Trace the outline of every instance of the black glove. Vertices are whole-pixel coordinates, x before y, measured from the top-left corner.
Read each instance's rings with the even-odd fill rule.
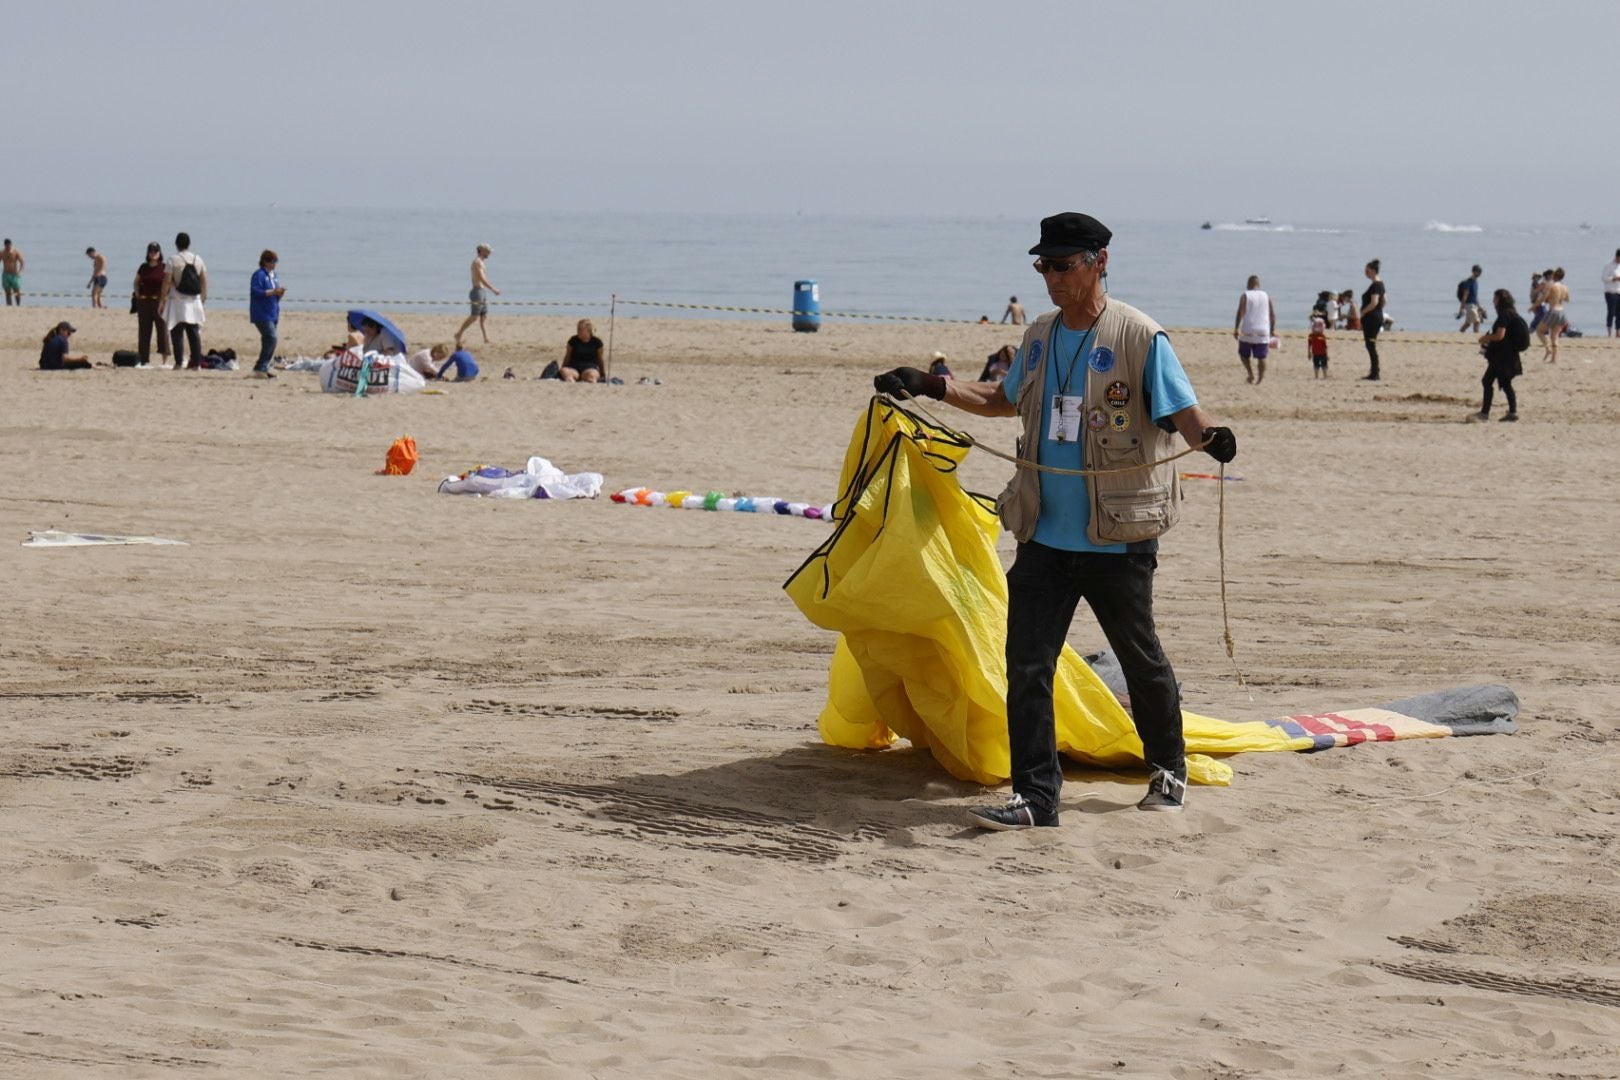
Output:
[[[1203,431],[1204,451],[1217,461],[1223,464],[1228,463],[1234,459],[1237,453],[1237,443],[1234,432],[1229,428],[1223,426],[1208,428]]]
[[[916,368],[899,367],[874,378],[874,386],[877,392],[895,397],[928,397],[943,401],[946,391],[946,383],[944,377],[931,374]]]

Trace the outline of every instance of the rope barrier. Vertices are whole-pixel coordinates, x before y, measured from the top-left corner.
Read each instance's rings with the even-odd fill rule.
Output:
[[[455,299],[365,299],[307,297],[299,296],[290,301],[283,297],[283,306],[294,306],[298,304],[326,304],[356,306],[466,306],[471,302],[465,298]],[[600,301],[566,300],[489,300],[484,302],[489,306],[516,307],[605,308],[610,304]],[[33,298],[84,299],[84,293],[28,292],[25,296]],[[208,303],[248,303],[251,297],[235,295],[210,296]],[[107,307],[112,310],[119,305]]]
[[[818,311],[773,308],[712,305],[627,299],[619,298],[618,304],[677,309],[799,316],[815,316],[825,318],[861,319],[925,323],[977,325],[977,320],[941,317],[886,314],[859,312]]]
[[[490,308],[525,308],[600,309],[623,305],[664,309],[878,321],[942,325],[981,325],[978,320],[936,316],[840,311],[808,311],[795,309],[628,299],[616,296],[610,301],[564,300],[484,300]],[[314,304],[379,307],[463,307],[471,302],[465,298],[443,299],[369,299],[308,297],[298,296],[291,299],[283,298],[283,306]],[[1383,333],[1398,336],[1395,340],[1402,344],[1429,344],[1477,347],[1477,337],[1471,332],[1461,332],[1449,337],[1409,336],[1417,332],[1396,330]],[[1601,348],[1620,347],[1620,339],[1601,336],[1576,338],[1560,337],[1560,348]],[[1166,329],[1171,336],[1230,336],[1229,328],[1179,327]],[[83,292],[26,292],[28,298],[84,300]],[[1358,331],[1328,331],[1328,339],[1350,343],[1364,340]],[[1277,330],[1273,336],[1280,340],[1306,340],[1308,330]],[[223,295],[210,298],[211,303],[249,303],[249,296]],[[988,324],[999,328],[1008,324]]]
[[[1400,335],[1397,340],[1400,344],[1427,344],[1462,345],[1478,349],[1478,337],[1472,332],[1458,332],[1453,337],[1420,337],[1408,336],[1419,332],[1394,330],[1380,332],[1379,341],[1387,334]],[[1218,328],[1168,328],[1167,335],[1200,335],[1231,336],[1231,330]],[[1560,347],[1594,345],[1607,341],[1620,345],[1620,339],[1606,338],[1601,336],[1573,338],[1562,336],[1559,340]],[[1358,331],[1341,331],[1327,331],[1327,339],[1360,344],[1364,336]],[[1302,330],[1278,330],[1271,335],[1280,340],[1306,340],[1310,332]]]

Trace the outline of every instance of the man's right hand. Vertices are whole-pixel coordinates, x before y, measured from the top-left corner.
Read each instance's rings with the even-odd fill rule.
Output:
[[[943,376],[934,375],[919,369],[908,367],[899,367],[874,377],[874,386],[877,392],[895,397],[928,397],[943,401],[946,391],[946,381]]]

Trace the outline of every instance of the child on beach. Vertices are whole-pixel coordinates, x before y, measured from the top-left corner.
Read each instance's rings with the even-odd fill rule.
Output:
[[[456,381],[463,382],[478,379],[480,369],[471,353],[459,348],[452,352],[440,368],[436,377],[440,380],[448,380],[453,369]]]
[[[1313,379],[1328,377],[1328,342],[1325,331],[1326,327],[1324,318],[1312,318],[1310,333],[1307,340],[1308,354],[1313,364]]]
[[[942,351],[935,351],[928,370],[930,374],[948,378],[953,377],[948,365],[948,356]]]

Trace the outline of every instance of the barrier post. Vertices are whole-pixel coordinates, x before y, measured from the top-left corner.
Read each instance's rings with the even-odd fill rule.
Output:
[[[613,336],[617,297],[613,292],[610,296],[610,314],[609,333],[606,348],[606,357],[604,361],[604,372],[610,370],[613,351]]]

